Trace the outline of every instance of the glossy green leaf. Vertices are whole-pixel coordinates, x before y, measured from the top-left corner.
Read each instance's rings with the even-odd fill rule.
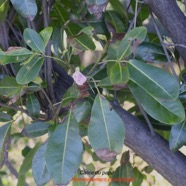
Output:
[[[44,62],[44,58],[42,57],[32,56],[30,59],[30,60],[26,65],[22,66],[20,70],[18,72],[16,77],[16,81],[20,84],[27,84],[29,83],[36,78],[37,74],[38,75],[41,68]]]
[[[45,157],[48,170],[50,173],[56,185],[57,184],[63,184],[65,185],[69,183],[79,167],[81,162],[83,149],[82,143],[79,134],[78,126],[77,122],[71,113],[70,113],[64,122],[56,127],[56,129],[51,134],[48,141]]]
[[[112,84],[124,84],[128,82],[129,78],[129,73],[128,66],[125,64],[118,62],[116,62],[115,65],[114,64],[110,70],[110,79]]]
[[[45,44],[43,40],[39,34],[34,30],[29,28],[26,28],[24,31],[23,35],[24,39],[24,40],[29,47],[35,51],[43,53],[45,53]]]
[[[17,12],[22,16],[27,19],[31,21],[33,20],[37,13],[37,5],[35,0],[10,0]]]
[[[26,107],[30,116],[37,117],[40,115],[40,104],[37,98],[34,94],[28,94],[27,96],[26,103]]]
[[[75,105],[72,111],[72,115],[73,114],[75,118],[78,123],[85,119],[90,112],[91,110],[91,106],[90,102],[86,101],[82,101],[84,102],[80,102]]]
[[[51,37],[53,32],[53,28],[51,27],[47,27],[45,28],[40,32],[40,36],[41,36],[44,42],[44,46],[46,47]]]
[[[122,39],[119,45],[117,52],[117,59],[120,61],[124,58],[128,57],[132,52],[131,47],[132,42],[134,42],[136,40],[141,43],[145,38],[147,33],[147,29],[144,27],[137,27],[133,29],[126,33],[125,37]]]
[[[137,60],[129,60],[128,67],[129,67],[130,79],[143,89],[152,96],[154,97],[163,99],[168,100],[174,100],[178,98],[179,92],[179,84],[175,77],[170,74],[164,70],[163,70],[159,68],[145,63]]]
[[[7,0],[0,2],[0,22],[4,20],[6,18],[8,10],[9,5],[9,1]]]
[[[167,62],[167,58],[162,47],[158,45],[153,43],[143,42],[144,43],[140,44],[134,52],[135,57],[138,59],[149,62],[156,62],[154,63],[163,62]]]
[[[91,145],[99,158],[105,161],[112,161],[115,157],[117,155],[121,152],[123,146],[125,133],[125,130],[123,122],[121,119],[113,109],[109,103],[102,95],[98,94],[95,99],[94,102],[91,113],[91,116],[88,131],[88,135],[90,142]]]
[[[5,52],[1,51],[0,52],[0,64],[3,65],[14,63],[20,62],[26,59],[32,55],[34,55],[32,54],[34,53],[29,50],[25,48],[17,47],[13,48],[13,46],[10,50]]]
[[[45,122],[38,121],[38,122],[33,123],[26,126],[26,129],[25,127],[23,134],[24,132],[27,136],[28,134],[28,137],[38,137],[43,135],[47,133],[48,131],[49,126],[50,128],[50,124]]]
[[[129,81],[128,85],[133,95],[142,106],[147,113],[153,118],[163,123],[170,124],[176,124],[182,122],[185,118],[185,112],[182,104],[178,99],[170,101],[165,100],[156,98],[151,95],[135,83],[133,81]]]
[[[48,143],[44,143],[37,151],[34,156],[32,162],[32,173],[35,181],[37,185],[45,185],[51,178],[51,177],[46,166],[45,155],[47,144]]]
[[[185,121],[177,125],[172,126],[170,135],[169,140],[169,146],[171,150],[175,152],[184,145],[186,144],[186,123]]]
[[[15,78],[13,77],[5,77],[4,79],[0,80],[0,95],[7,97],[15,96],[21,93],[23,87],[17,83]]]
[[[9,156],[7,154],[7,150],[8,150],[6,146],[6,145],[8,142],[10,136],[11,124],[9,123],[7,124],[6,124],[0,127],[0,168],[2,167],[4,162],[5,158],[8,158],[5,156]]]
[[[25,185],[25,176],[27,172],[31,169],[32,164],[32,160],[34,156],[34,155],[40,146],[38,143],[26,156],[20,168],[19,173],[17,186],[21,186]]]
[[[113,181],[114,179],[118,180],[115,182],[114,181],[112,182],[112,186],[128,186],[130,182],[131,179],[135,179],[133,177],[133,168],[130,163],[125,163],[127,164],[120,165],[115,171],[113,176],[112,176]],[[122,180],[123,178],[123,182]]]

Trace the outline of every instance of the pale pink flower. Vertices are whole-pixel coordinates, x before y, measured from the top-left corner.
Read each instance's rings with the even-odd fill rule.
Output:
[[[87,80],[86,76],[84,76],[81,72],[77,71],[72,75],[74,76],[72,76],[77,85],[83,85]]]

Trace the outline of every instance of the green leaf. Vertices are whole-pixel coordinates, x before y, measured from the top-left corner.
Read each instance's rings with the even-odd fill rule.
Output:
[[[125,30],[125,26],[121,18],[119,17],[117,12],[113,11],[107,11],[105,14],[105,18],[106,22],[111,23],[111,24],[115,29],[117,34],[118,33],[123,33]]]
[[[129,81],[128,85],[133,95],[136,99],[142,106],[147,113],[152,117],[157,120],[163,123],[170,124],[176,124],[182,122],[185,118],[185,112],[182,103],[178,99],[171,101],[169,101],[161,99],[156,98],[151,95],[135,83],[133,81]]]
[[[75,119],[72,115],[71,113],[70,113],[64,122],[56,127],[55,131],[51,133],[48,142],[45,156],[47,168],[51,175],[56,185],[57,184],[64,184],[64,185],[69,183],[79,167],[81,162],[83,148],[80,136],[79,135],[78,125]]]
[[[21,68],[18,72],[16,77],[16,81],[20,84],[27,84],[29,83],[36,78],[37,74],[38,75],[41,68],[44,62],[44,58],[42,57],[32,56],[27,64],[21,67]]]
[[[140,172],[136,166],[133,170],[133,175],[134,181],[132,182],[132,186],[137,186],[142,185],[143,180],[145,175],[141,173],[141,170]]]
[[[186,144],[186,121],[183,122],[177,125],[172,126],[170,135],[169,140],[169,148],[173,151],[175,152],[184,145]]]
[[[35,1],[36,0],[10,0],[16,10],[19,14],[25,18],[30,20],[31,21],[33,20],[37,13],[37,5]]]
[[[84,102],[80,102],[75,105],[72,111],[72,115],[73,114],[75,118],[78,123],[85,119],[90,112],[91,110],[91,106],[90,102],[86,101],[82,101]]]
[[[154,63],[163,62],[167,62],[167,58],[164,52],[162,47],[156,44],[147,42],[144,42],[138,46],[134,53],[135,57],[138,59],[149,62],[156,62]]]
[[[147,29],[144,27],[137,27],[133,29],[128,32],[127,33],[123,39],[121,41],[118,48],[117,53],[117,59],[120,61],[124,58],[128,57],[132,52],[131,47],[131,45],[134,40],[138,40],[138,42],[142,42],[145,38],[147,33]]]
[[[120,165],[115,171],[113,176],[112,177],[113,181],[114,179],[119,181],[116,182],[112,181],[112,186],[128,186],[130,182],[130,179],[134,178],[133,177],[133,167],[132,167],[130,162],[128,162],[128,163]],[[122,180],[123,178],[123,182]]]
[[[35,181],[37,185],[45,185],[51,178],[51,177],[46,166],[45,155],[47,144],[48,143],[44,143],[37,151],[34,156],[32,162],[32,173]]]
[[[0,112],[0,122],[6,122],[12,120],[12,117],[6,113],[2,112]]]
[[[37,117],[40,115],[40,104],[37,98],[34,94],[28,94],[27,97],[26,103],[26,107],[30,116]]]
[[[124,84],[128,82],[129,78],[129,73],[128,66],[126,66],[126,64],[118,62],[117,62],[111,67],[110,72],[110,79],[112,84]]]
[[[25,132],[22,132],[27,134],[25,135],[28,135],[30,137],[38,137],[43,135],[47,133],[48,131],[49,126],[50,128],[50,124],[45,122],[36,122],[34,123],[33,123],[27,126],[26,127],[23,131]]]
[[[24,60],[25,60],[32,55],[34,55],[32,54],[34,53],[29,50],[25,48],[17,47],[12,47],[11,49],[5,52],[1,51],[0,52],[0,64],[3,65],[14,63],[20,62]]]
[[[52,35],[53,29],[52,27],[48,27],[44,28],[40,33],[40,37],[41,36],[44,42],[44,46],[46,47]]]
[[[20,168],[19,173],[17,186],[21,186],[25,185],[25,176],[27,172],[31,169],[32,164],[32,160],[34,156],[34,155],[40,146],[40,144],[38,144],[31,150],[30,151],[26,156]]]
[[[115,157],[117,155],[121,152],[123,146],[125,133],[125,130],[123,122],[121,119],[113,109],[109,103],[102,95],[98,94],[96,97],[92,108],[90,121],[88,131],[88,135],[90,142],[91,145],[99,158],[105,161],[112,161]]]
[[[8,157],[5,157],[9,155],[6,155],[7,153],[6,145],[8,142],[10,135],[11,128],[11,124],[9,123],[7,124],[6,124],[0,127],[0,168],[2,167],[5,159],[6,158]]]
[[[43,40],[39,34],[34,30],[29,28],[27,28],[23,31],[25,32],[23,34],[24,40],[29,47],[35,51],[40,52],[44,54],[45,52],[45,44]]]
[[[23,87],[17,83],[15,78],[13,77],[5,77],[4,79],[0,80],[0,95],[7,97],[10,97],[18,95],[21,93]]]
[[[130,79],[143,89],[149,94],[154,97],[163,99],[168,100],[174,100],[178,98],[179,92],[180,87],[178,82],[175,77],[170,74],[164,70],[163,70],[159,68],[145,63],[137,60],[129,60],[128,67],[129,67]]]
[[[7,16],[8,9],[9,5],[9,1],[7,0],[0,2],[0,22],[4,20]]]

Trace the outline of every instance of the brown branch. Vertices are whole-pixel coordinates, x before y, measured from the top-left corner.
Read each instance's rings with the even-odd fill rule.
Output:
[[[152,11],[158,18],[164,27],[168,32],[174,43],[178,43],[184,45],[186,45],[186,18],[185,16],[178,6],[176,2],[176,0],[163,0],[165,1],[159,0],[145,0],[145,3],[147,3],[151,9]],[[183,59],[186,64],[186,55],[185,48],[181,47],[182,46],[177,46],[177,50],[178,50],[180,55]]]
[[[179,152],[175,153],[171,152],[169,148],[168,142],[156,133],[154,137],[152,137],[148,128],[143,122],[126,111],[121,107],[117,101],[114,101],[112,104],[117,113],[119,114],[123,121],[125,125],[126,133],[125,140],[125,144],[129,147],[152,167],[157,171],[171,183],[172,185],[177,186],[186,185],[186,158],[183,154]]]

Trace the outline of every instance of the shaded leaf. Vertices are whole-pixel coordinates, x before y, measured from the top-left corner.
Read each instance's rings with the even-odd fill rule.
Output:
[[[39,185],[45,185],[51,178],[51,177],[46,166],[45,158],[45,154],[47,145],[47,143],[44,143],[37,151],[34,156],[32,162],[32,172],[34,179],[38,186]]]
[[[40,33],[41,36],[44,42],[44,46],[46,47],[52,35],[53,29],[52,27],[47,27],[43,29]]]
[[[26,28],[24,31],[23,35],[24,39],[24,40],[29,47],[35,51],[43,53],[45,53],[45,44],[43,40],[39,34],[34,30],[29,28]]]
[[[91,106],[90,102],[86,101],[82,101],[84,102],[80,102],[76,104],[72,111],[72,115],[73,114],[75,118],[78,123],[85,119],[90,112],[91,110]]]
[[[12,120],[12,118],[9,114],[2,112],[0,112],[0,122],[6,122]]]
[[[2,80],[0,80],[0,95],[7,97],[10,97],[15,96],[21,93],[23,87],[17,83],[15,78],[13,77],[6,77]]]
[[[10,0],[16,10],[19,14],[25,18],[30,20],[31,21],[33,20],[37,13],[37,5],[35,1],[36,0]]]
[[[30,149],[30,151],[26,156],[20,168],[19,173],[17,186],[21,186],[25,185],[25,176],[27,172],[31,169],[32,164],[32,160],[34,156],[34,155],[40,146],[38,143],[31,151]]]
[[[169,146],[171,150],[175,152],[184,145],[186,144],[186,123],[185,121],[177,125],[172,126],[170,135],[169,140]]]
[[[20,62],[26,59],[32,55],[34,55],[32,54],[34,53],[29,50],[25,48],[17,47],[10,47],[8,51],[5,52],[1,51],[0,52],[0,63],[1,65],[5,65],[7,64]]]
[[[8,9],[9,5],[9,1],[7,0],[0,2],[0,22],[4,20],[7,16]]]
[[[16,76],[16,81],[20,84],[27,84],[29,83],[36,78],[37,74],[38,75],[41,68],[44,62],[44,58],[42,57],[32,56],[29,60],[29,61],[26,65],[22,66],[20,70],[18,72]]]
[[[38,117],[40,114],[40,104],[37,98],[34,94],[28,94],[27,97],[26,103],[26,107],[28,111],[29,115],[33,116],[34,117]]]
[[[7,124],[6,124],[0,127],[0,168],[2,167],[4,163],[4,159],[8,157],[6,157],[7,155],[7,149],[6,145],[8,141],[10,136],[11,124],[9,123]]]
[[[109,103],[102,95],[98,94],[96,97],[92,108],[90,121],[88,131],[88,135],[90,142],[91,145],[95,151],[98,157],[105,161],[110,161],[114,159],[116,155],[120,153],[122,149],[124,141],[125,130],[124,127],[123,122],[121,119],[113,109]]]
[[[47,133],[48,131],[49,126],[50,128],[50,124],[45,122],[38,122],[40,121],[33,123],[26,126],[26,128],[24,128],[23,133],[27,135],[29,136],[27,137],[38,137],[43,135]]]
[[[133,95],[142,106],[147,113],[153,118],[163,123],[170,124],[176,124],[182,122],[185,118],[185,112],[182,103],[178,99],[171,101],[160,99],[154,97],[148,93],[134,82],[133,81],[129,81],[128,85]]]
[[[163,70],[159,68],[145,63],[137,60],[129,60],[128,67],[129,67],[130,79],[143,89],[149,94],[154,97],[163,99],[168,100],[174,100],[178,98],[179,92],[179,83],[174,76]]]
[[[51,134],[48,141],[45,157],[48,170],[50,173],[56,185],[57,184],[63,184],[65,185],[69,183],[74,175],[75,175],[80,165],[82,157],[83,146],[82,145],[81,139],[79,135],[78,125],[75,119],[72,115],[73,114],[69,114],[65,121],[64,120],[63,124],[57,126],[55,130]]]

